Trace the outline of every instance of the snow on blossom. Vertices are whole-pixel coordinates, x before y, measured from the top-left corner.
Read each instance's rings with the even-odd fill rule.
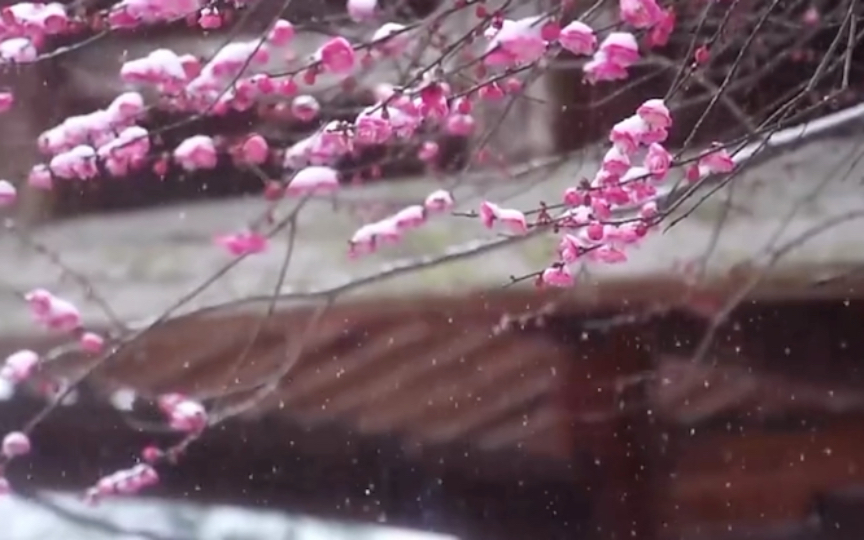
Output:
[[[56,296],[44,289],[35,289],[25,294],[25,299],[29,305],[31,314],[36,322],[49,329],[68,332],[80,328],[82,322],[80,313],[76,306],[67,300]]]
[[[629,170],[630,166],[630,160],[627,154],[621,151],[619,147],[613,145],[607,152],[604,157],[601,165],[602,169],[614,176],[621,176]]]
[[[261,39],[254,40],[229,42],[219,49],[208,63],[203,68],[202,75],[208,75],[221,80],[229,79],[239,76],[248,65],[263,65],[269,58],[269,52],[265,41]]]
[[[427,211],[438,213],[449,210],[454,204],[454,199],[452,193],[446,190],[436,190],[429,194],[424,201],[424,206]]]
[[[350,17],[357,22],[361,22],[372,18],[375,16],[377,9],[377,0],[348,0],[346,8]]]
[[[589,61],[584,64],[583,71],[585,75],[586,81],[592,84],[603,81],[613,81],[626,79],[629,75],[626,67],[610,60],[608,56],[602,52],[597,52]]]
[[[637,115],[633,115],[625,119],[616,123],[610,131],[609,139],[619,150],[623,155],[632,155],[641,145],[645,135],[650,129],[649,125],[644,119]]]
[[[178,91],[188,79],[183,63],[178,55],[170,49],[156,49],[144,57],[126,61],[121,68],[120,75],[122,80],[129,83],[162,85]]]
[[[396,56],[404,52],[410,40],[410,36],[406,31],[406,26],[398,23],[388,22],[378,28],[372,35],[371,42],[375,51],[381,53],[385,56]]]
[[[599,47],[599,52],[602,52],[609,61],[623,67],[628,67],[639,61],[639,48],[635,37],[632,33],[626,32],[611,32],[601,43]]]
[[[316,166],[312,165],[304,168],[297,172],[290,180],[286,189],[286,194],[293,196],[311,194],[320,194],[332,192],[339,188],[339,178],[338,173],[335,169],[324,166]]]
[[[547,47],[547,43],[542,34],[541,16],[532,16],[516,20],[504,19],[500,28],[490,27],[487,31],[486,36],[489,41],[483,61],[488,65],[510,67],[535,61],[545,54]]]
[[[28,379],[36,368],[40,360],[39,355],[33,351],[29,350],[20,350],[9,355],[4,361],[0,370],[0,378],[13,383],[19,383]]]
[[[594,54],[597,48],[597,38],[592,28],[588,25],[580,21],[573,21],[561,29],[558,40],[561,47],[576,55],[590,55]]]
[[[274,23],[267,36],[266,41],[273,46],[283,46],[288,44],[294,37],[296,33],[293,25],[290,21],[283,19],[277,19]]]
[[[541,284],[557,287],[571,287],[575,282],[575,278],[571,270],[565,264],[558,264],[549,267],[543,270],[540,277]]]
[[[670,112],[663,99],[649,99],[637,108],[637,115],[653,128],[668,129],[672,124]]]
[[[173,153],[174,160],[184,169],[188,171],[192,171],[200,169],[212,169],[216,167],[218,158],[216,146],[213,138],[205,135],[196,135],[188,138],[181,142],[175,149]]]
[[[375,252],[382,243],[389,243],[398,242],[402,237],[402,230],[397,225],[394,219],[390,218],[385,219],[362,226],[354,233],[349,241],[349,255],[356,256]]]
[[[492,228],[497,221],[505,225],[512,231],[517,234],[525,234],[528,230],[527,220],[523,212],[515,209],[503,208],[491,202],[485,201],[480,206],[480,214],[481,220],[487,228]]]
[[[306,122],[311,121],[317,117],[321,108],[317,99],[309,95],[301,95],[295,97],[291,104],[291,111],[294,116],[300,120]]]
[[[38,52],[32,40],[25,37],[14,37],[0,41],[0,62],[17,63],[28,63],[36,61],[38,57]]]
[[[621,19],[626,23],[636,28],[642,29],[649,28],[659,23],[665,14],[655,0],[619,0],[619,7]]]
[[[249,231],[235,233],[217,236],[214,240],[216,244],[220,245],[230,254],[234,256],[246,256],[261,253],[266,251],[268,247],[268,241],[267,237],[257,232]]]
[[[168,420],[171,428],[180,431],[191,434],[199,433],[206,427],[208,420],[208,416],[206,410],[202,404],[183,395],[179,394],[166,394],[159,397],[157,401],[159,407]]]
[[[107,496],[120,495],[130,495],[135,494],[147,487],[157,484],[159,480],[158,472],[149,464],[139,464],[127,469],[118,471],[99,479],[94,486],[88,489],[86,493],[86,498],[90,503],[95,503]]]
[[[315,58],[320,61],[325,71],[336,74],[344,74],[352,72],[355,66],[356,57],[354,49],[350,42],[342,36],[337,36],[330,39],[321,46],[315,54]]]
[[[0,446],[2,449],[2,455],[7,458],[12,458],[28,454],[31,449],[31,443],[29,437],[24,433],[16,430],[5,435]]]
[[[735,167],[735,163],[732,157],[725,148],[720,147],[718,143],[714,143],[715,149],[700,158],[698,163],[700,167],[704,167],[710,173],[719,174],[732,172]]]

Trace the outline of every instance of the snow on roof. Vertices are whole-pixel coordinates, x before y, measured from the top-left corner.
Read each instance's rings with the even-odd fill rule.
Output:
[[[590,290],[590,283],[629,282],[669,275],[675,262],[697,259],[710,252],[705,276],[716,280],[764,255],[769,243],[777,246],[821,224],[864,209],[864,165],[859,158],[864,138],[859,134],[828,135],[787,147],[751,166],[670,230],[648,239],[623,265],[589,266],[587,280],[575,292]],[[38,241],[61,256],[66,265],[84,276],[125,320],[154,317],[228,263],[227,254],[212,245],[213,235],[233,231],[261,214],[260,200],[239,199],[227,201],[183,204],[122,214],[93,216],[48,225],[33,234]],[[281,293],[311,292],[339,286],[403,264],[502,240],[473,218],[444,216],[377,254],[351,261],[347,255],[347,241],[362,222],[347,211],[333,211],[333,201],[313,200],[300,214],[293,257]],[[554,260],[556,241],[551,233],[506,244],[475,257],[455,256],[453,261],[369,284],[356,290],[359,295],[446,294],[505,285],[513,277],[538,271]],[[599,162],[597,151],[587,151],[558,165],[535,166],[518,181],[504,181],[493,172],[473,175],[455,190],[459,210],[474,210],[483,198],[520,209],[537,208],[539,201],[556,203],[566,187],[595,172]],[[42,286],[80,303],[90,324],[101,321],[101,311],[84,300],[82,288],[60,272],[50,258],[23,247],[13,234],[0,237],[0,259],[4,266],[1,285],[19,291]],[[836,225],[785,254],[771,271],[776,274],[824,272],[864,264],[860,222],[853,220]],[[187,309],[251,296],[272,294],[288,242],[288,234],[275,238],[268,253],[252,256],[207,289]],[[399,201],[406,205],[418,202],[441,185],[433,180],[421,178],[345,190],[339,197],[342,204],[352,201]],[[13,295],[3,296],[4,331],[29,327],[26,311]],[[843,113],[845,120],[859,118],[861,106]],[[696,202],[710,187],[689,199]]]

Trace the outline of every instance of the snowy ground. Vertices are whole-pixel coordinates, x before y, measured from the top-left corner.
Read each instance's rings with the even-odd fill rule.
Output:
[[[169,504],[147,499],[140,499],[107,501],[96,507],[89,507],[68,496],[54,496],[49,500],[77,518],[70,519],[40,505],[15,497],[0,499],[0,516],[3,522],[2,540],[450,540],[455,540],[448,536],[383,526],[359,525],[319,520],[306,517],[218,506],[207,508],[173,502]]]

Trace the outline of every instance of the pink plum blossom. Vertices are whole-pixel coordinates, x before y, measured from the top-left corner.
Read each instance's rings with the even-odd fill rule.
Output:
[[[558,264],[546,268],[541,274],[541,284],[557,287],[570,287],[574,284],[575,279],[570,269],[565,264]]]
[[[614,176],[620,176],[628,171],[630,167],[630,160],[627,154],[623,153],[617,146],[612,146],[605,155],[602,162],[602,169]]]
[[[283,46],[288,44],[295,36],[295,30],[293,25],[291,22],[284,19],[279,19],[274,22],[272,27],[267,36],[267,42],[274,46]]]
[[[517,20],[505,19],[499,28],[491,27],[487,30],[486,35],[489,40],[484,61],[488,66],[511,66],[537,61],[547,51],[547,44],[542,35],[542,25],[537,17],[527,17]]]
[[[519,210],[507,208],[503,208],[491,202],[485,201],[480,205],[480,212],[481,220],[487,228],[492,228],[497,221],[505,225],[516,234],[525,234],[528,230],[527,221],[525,215]]]
[[[208,416],[206,410],[203,405],[181,394],[166,394],[159,397],[158,402],[159,407],[169,420],[169,424],[173,429],[189,433],[199,433],[206,427],[208,420]]]
[[[223,24],[223,17],[217,8],[213,7],[206,7],[200,11],[198,21],[199,26],[203,29],[208,30],[220,28]]]
[[[640,216],[645,219],[649,219],[655,217],[659,214],[659,209],[656,201],[650,201],[643,204],[639,211]]]
[[[308,122],[317,117],[320,111],[320,105],[317,100],[313,96],[305,95],[301,95],[294,98],[291,105],[292,114],[301,121]]]
[[[244,140],[240,148],[240,156],[243,162],[258,165],[265,163],[267,161],[269,153],[269,146],[266,140],[260,135],[256,134],[252,134]]]
[[[375,105],[362,110],[358,115],[355,121],[355,142],[362,144],[382,144],[386,142],[394,135],[394,131],[388,108],[381,105]]]
[[[660,22],[664,15],[663,12],[655,0],[619,0],[620,15],[622,20],[633,27],[642,29],[651,27]]]
[[[14,93],[7,91],[2,91],[0,94],[0,113],[5,112],[12,108],[14,101]]]
[[[158,472],[149,464],[139,464],[129,469],[118,471],[99,479],[94,486],[88,489],[86,493],[86,498],[89,502],[94,503],[107,496],[136,494],[144,488],[157,484],[159,480]]]
[[[599,46],[599,50],[610,63],[626,68],[639,61],[639,49],[637,41],[633,34],[626,32],[611,32],[603,41]]]
[[[436,142],[432,141],[424,141],[421,145],[418,151],[418,158],[425,162],[431,162],[435,160],[440,152],[440,147]]]
[[[179,144],[173,153],[174,159],[180,166],[186,170],[191,171],[202,169],[212,169],[216,167],[218,156],[214,140],[210,137],[205,135],[196,135],[186,139]]]
[[[215,238],[215,242],[223,247],[233,256],[246,256],[261,253],[267,250],[268,245],[268,241],[267,237],[259,233],[251,231],[218,236]]]
[[[93,332],[84,332],[79,339],[79,345],[83,351],[93,354],[100,354],[104,348],[105,340],[101,335]]]
[[[698,162],[700,167],[704,167],[710,173],[719,174],[732,172],[735,167],[735,162],[729,153],[725,148],[719,147],[718,143],[714,143],[716,149],[701,157]]]
[[[398,242],[402,237],[402,230],[397,225],[394,219],[389,218],[362,226],[354,233],[349,241],[349,255],[356,256],[375,252],[382,243],[391,243]]]
[[[14,37],[0,41],[0,63],[5,62],[21,64],[33,62],[37,60],[38,56],[38,52],[34,43],[31,39],[24,37]]]
[[[31,445],[29,437],[24,432],[15,431],[5,435],[2,441],[2,455],[7,458],[12,458],[28,454],[31,449]]]
[[[629,75],[626,66],[613,62],[604,52],[597,52],[592,59],[584,64],[583,69],[586,80],[591,84],[603,81],[613,81],[626,79]]]
[[[322,45],[316,54],[317,57],[326,71],[336,74],[341,74],[350,73],[353,69],[355,65],[355,53],[351,44],[346,38],[336,36],[332,38]]]
[[[662,14],[657,22],[650,30],[647,37],[647,42],[650,47],[662,47],[667,45],[670,37],[675,28],[676,20],[675,11],[671,8],[667,8]]]
[[[391,217],[396,227],[403,230],[413,229],[421,226],[427,221],[427,213],[426,208],[422,205],[411,205],[399,211]]]
[[[597,48],[597,39],[593,29],[586,24],[580,21],[573,21],[561,29],[558,40],[561,47],[576,55],[593,55]]]
[[[17,199],[17,191],[14,185],[6,180],[0,180],[0,207],[8,206],[14,204]]]
[[[644,119],[637,115],[633,115],[615,124],[610,132],[609,139],[619,150],[623,155],[630,155],[634,153],[642,143],[645,135],[649,131],[650,126]]]
[[[32,374],[38,365],[40,358],[38,354],[30,350],[20,350],[7,357],[0,368],[0,378],[15,383],[19,383],[28,379]]]
[[[427,196],[424,202],[424,206],[428,212],[440,213],[449,210],[454,204],[454,199],[452,193],[446,190],[436,190]]]
[[[637,115],[653,128],[662,129],[667,129],[672,125],[672,121],[669,109],[662,99],[649,99],[637,108]]]
[[[44,289],[34,289],[24,296],[30,307],[31,314],[36,322],[49,329],[67,332],[81,328],[81,316],[79,310],[71,302],[56,296]]]
[[[286,190],[286,194],[293,196],[299,195],[328,193],[339,189],[339,180],[338,173],[335,169],[324,166],[308,166],[297,172],[289,182]]]
[[[348,0],[346,7],[350,17],[355,21],[360,22],[373,18],[375,16],[377,9],[377,0]]]
[[[455,114],[448,117],[445,123],[445,131],[449,134],[457,136],[468,136],[474,131],[475,121],[471,115],[461,114]]]
[[[570,264],[577,261],[581,256],[583,252],[583,248],[581,240],[577,237],[570,234],[564,234],[560,239],[557,251],[562,261],[566,264]]]
[[[646,168],[650,171],[654,179],[659,181],[665,179],[672,164],[672,156],[663,146],[658,143],[651,143],[648,148],[644,163]]]

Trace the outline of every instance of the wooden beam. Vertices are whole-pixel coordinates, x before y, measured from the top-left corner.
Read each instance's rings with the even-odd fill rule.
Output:
[[[457,340],[449,339],[431,349],[420,359],[411,359],[386,374],[364,386],[344,393],[330,402],[326,416],[336,415],[362,407],[372,407],[379,403],[392,403],[392,395],[403,391],[403,383],[409,382],[416,383],[425,377],[488,347],[498,347],[494,340],[486,332],[469,332],[465,337],[461,337]],[[311,414],[311,411],[302,410],[303,415]]]
[[[627,539],[654,540],[658,537],[657,510],[660,506],[660,493],[655,492],[651,470],[653,466],[650,439],[644,435],[650,430],[651,417],[641,406],[634,411],[630,405],[632,396],[619,393],[617,382],[651,370],[652,356],[636,325],[622,326],[605,331],[583,334],[578,331],[578,318],[559,320],[557,332],[563,343],[569,345],[573,358],[569,371],[569,384],[566,391],[569,396],[573,430],[571,434],[574,446],[590,452],[594,457],[596,477],[590,488],[594,496],[595,514],[590,537],[599,540],[623,540]],[[605,420],[596,422],[597,415]]]
[[[469,358],[458,364],[459,369],[442,373],[426,384],[421,380],[419,385],[412,385],[378,409],[367,408],[358,416],[358,424],[373,430],[387,426],[403,427],[423,439],[425,434],[433,432],[440,426],[459,421],[483,403],[511,390],[511,386],[539,371],[550,372],[548,367],[536,365],[537,343],[518,341],[509,345],[502,344],[497,348],[502,354],[491,353],[487,356]]]
[[[355,380],[367,370],[371,370],[374,364],[390,359],[395,355],[430,338],[430,327],[425,321],[413,322],[409,320],[402,324],[396,325],[392,330],[374,333],[368,342],[359,345],[358,351],[338,356],[311,373],[303,373],[289,379],[280,389],[280,400],[288,406],[295,404],[302,406],[311,402],[316,405],[320,405],[325,409],[331,395],[337,395],[342,392],[327,392],[335,386],[356,387]]]
[[[452,440],[465,436],[473,431],[478,427],[504,415],[509,410],[523,403],[548,394],[558,380],[556,375],[547,370],[543,370],[532,374],[519,384],[515,384],[499,394],[496,399],[483,402],[473,407],[456,421],[442,424],[433,428],[424,429],[421,436],[424,441],[441,442]],[[361,423],[361,429],[366,426]]]
[[[547,431],[565,428],[569,421],[569,414],[552,405],[539,408],[529,414],[525,418],[507,423],[483,434],[478,440],[478,446],[485,450],[492,450],[510,447],[538,436]]]

